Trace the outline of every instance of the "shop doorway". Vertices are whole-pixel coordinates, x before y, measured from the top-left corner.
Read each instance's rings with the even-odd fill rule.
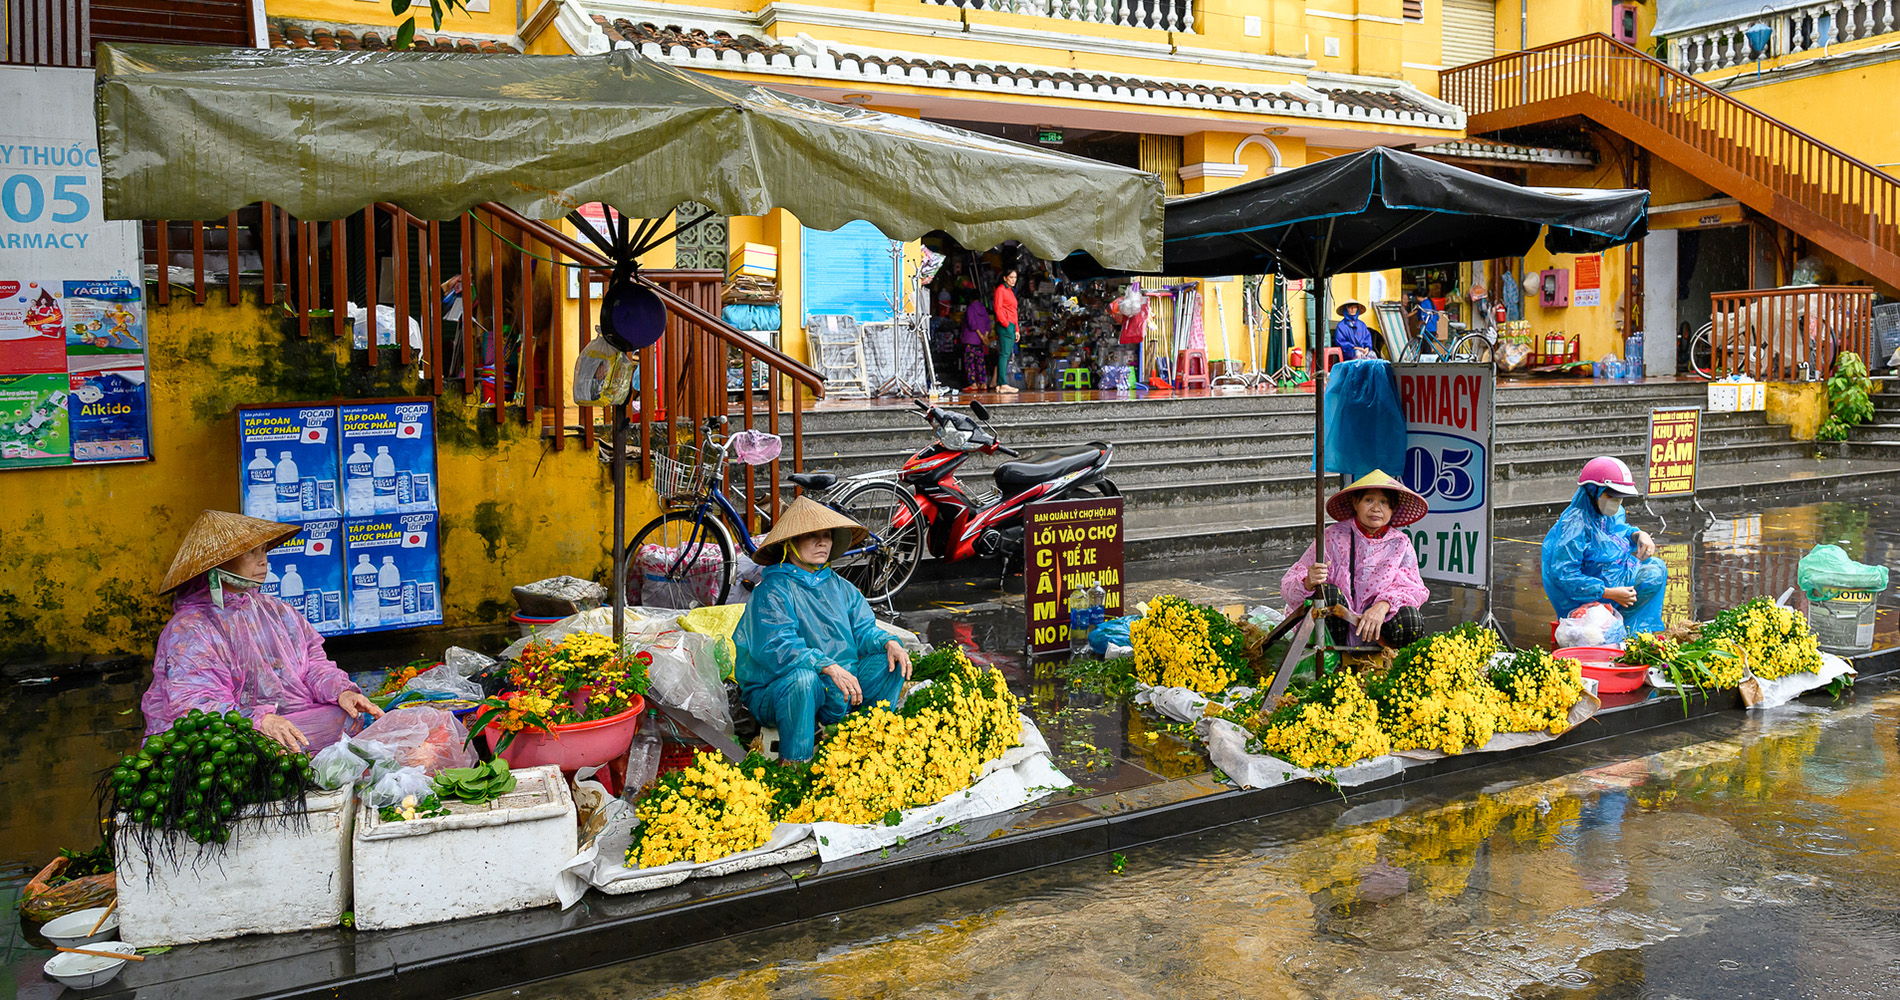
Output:
[[[1750,240],[1748,226],[1736,225],[1701,229],[1686,229],[1679,232],[1676,268],[1678,334],[1683,328],[1693,332],[1711,320],[1711,293],[1750,289]]]

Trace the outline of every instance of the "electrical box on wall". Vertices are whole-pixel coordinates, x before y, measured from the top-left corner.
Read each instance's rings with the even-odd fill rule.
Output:
[[[1637,6],[1632,3],[1619,3],[1612,6],[1612,37],[1616,41],[1631,45],[1636,44],[1637,28]]]
[[[1570,270],[1561,268],[1553,268],[1541,272],[1540,287],[1540,306],[1547,308],[1565,308],[1571,305]]]

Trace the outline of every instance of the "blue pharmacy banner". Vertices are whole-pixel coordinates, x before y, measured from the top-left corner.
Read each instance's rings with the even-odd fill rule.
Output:
[[[276,596],[303,614],[320,633],[326,635],[344,634],[349,630],[344,603],[345,587],[341,520],[331,519],[305,521],[299,534],[268,554],[269,572],[263,590]]]
[[[333,406],[292,406],[242,409],[239,413],[240,453],[243,513],[250,516],[289,523],[338,518],[342,513],[340,506],[341,484],[338,477],[337,408]]]
[[[67,398],[72,455],[74,463],[115,462],[149,458],[149,402],[146,370],[141,367],[121,370],[74,373],[69,376],[70,391]]]
[[[361,633],[442,623],[440,594],[441,582],[437,535],[437,513],[424,511],[369,518],[352,518],[344,521],[344,556],[347,590],[346,603],[350,632]]]
[[[425,401],[410,402],[351,404],[340,407],[344,514],[351,518],[437,510],[436,497],[433,403]]]

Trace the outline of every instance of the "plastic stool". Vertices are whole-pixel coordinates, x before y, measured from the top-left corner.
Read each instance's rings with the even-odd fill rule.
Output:
[[[1329,373],[1332,367],[1344,360],[1342,349],[1334,347],[1324,348],[1322,359],[1322,370]]]
[[[1064,368],[1062,372],[1061,389],[1080,389],[1084,390],[1092,388],[1092,381],[1091,370],[1087,368]]]
[[[1205,389],[1209,387],[1206,353],[1204,349],[1196,348],[1189,348],[1176,353],[1175,372],[1182,389],[1197,388]]]

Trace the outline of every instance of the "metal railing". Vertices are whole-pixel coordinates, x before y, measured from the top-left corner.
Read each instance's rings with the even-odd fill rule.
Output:
[[[1896,270],[1893,256],[1900,253],[1900,180],[1607,36],[1595,34],[1462,66],[1441,74],[1441,96],[1466,108],[1473,132],[1537,117],[1545,119],[1588,112],[1591,100],[1604,102],[1712,158],[1742,186],[1750,184],[1799,208],[1783,224],[1815,236],[1814,220],[1837,229],[1836,251],[1866,269]],[[1539,115],[1510,114],[1544,104]],[[1864,254],[1867,244],[1879,253]]]
[[[424,221],[391,204],[374,204],[348,219],[302,222],[272,204],[253,205],[218,222],[144,222],[144,257],[153,305],[167,306],[177,297],[201,306],[218,296],[237,306],[246,287],[256,286],[260,304],[281,306],[294,321],[296,336],[349,338],[354,362],[374,371],[393,362],[414,371],[418,391],[439,395],[456,389],[492,408],[494,422],[538,423],[557,451],[571,434],[592,449],[604,441],[612,410],[569,403],[565,376],[569,359],[595,335],[594,307],[611,267],[597,252],[550,225],[491,202],[451,222]],[[639,352],[639,384],[628,404],[629,419],[639,424],[639,477],[652,478],[651,454],[698,438],[708,416],[729,415],[737,427],[791,431],[785,458],[745,474],[745,494],[780,510],[781,461],[803,469],[802,415],[797,386],[823,397],[823,380],[816,371],[719,319],[723,271],[651,270],[640,273],[667,306],[667,327],[661,341]],[[576,330],[566,331],[569,271],[576,271]],[[736,365],[748,375],[736,395],[728,390],[728,371]],[[460,292],[460,319],[452,319],[451,292]],[[361,303],[379,303],[391,312],[384,317]],[[759,386],[749,376],[762,367],[769,374]]]
[[[1759,59],[1769,59],[1893,32],[1899,0],[1823,0],[1791,9],[1757,12],[1737,20],[1668,36],[1670,64],[1684,73],[1700,73],[1751,64]],[[1766,32],[1751,43],[1749,31]]]
[[[1714,371],[1745,373],[1764,381],[1801,381],[1831,376],[1839,353],[1849,350],[1866,360],[1871,348],[1873,289],[1848,286],[1803,286],[1788,288],[1712,293],[1711,343]]]
[[[1088,23],[1107,24],[1176,32],[1195,32],[1196,12],[1193,0],[923,0],[927,3],[973,10],[988,10]]]

